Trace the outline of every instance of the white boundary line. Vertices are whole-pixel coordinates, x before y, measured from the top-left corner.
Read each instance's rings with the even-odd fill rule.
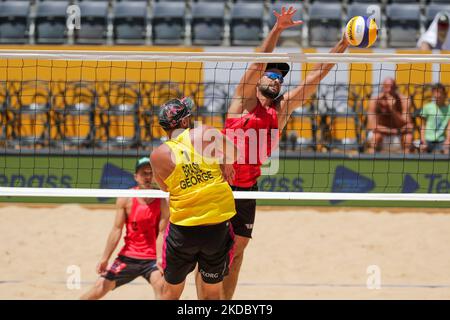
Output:
[[[319,62],[324,63],[372,63],[376,62],[395,63],[450,63],[450,55],[446,54],[405,54],[363,53],[261,53],[239,52],[175,52],[143,51],[117,51],[73,50],[14,50],[4,49],[0,51],[0,59],[22,59],[45,60],[88,61],[140,61],[155,62],[159,61],[172,62],[218,62],[222,61],[233,62],[286,62],[309,63]]]
[[[233,192],[235,199],[285,200],[356,200],[395,201],[450,201],[450,194],[409,193],[331,193],[309,192],[283,192],[245,191],[237,191]],[[168,193],[158,190],[132,190],[110,189],[94,189],[72,188],[32,188],[10,187],[0,187],[0,196],[53,197],[89,197],[106,198],[131,197],[168,198]]]

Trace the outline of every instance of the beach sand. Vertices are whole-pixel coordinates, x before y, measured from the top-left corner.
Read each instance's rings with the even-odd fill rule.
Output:
[[[262,207],[258,208],[253,237],[246,252],[235,299],[450,299],[450,211],[446,209],[439,210],[421,209],[389,209],[331,208]],[[103,251],[106,240],[113,223],[115,212],[113,207],[107,206],[94,209],[76,205],[67,205],[48,207],[37,206],[33,207],[3,204],[0,208],[0,299],[76,299],[96,281],[95,267]],[[140,278],[108,294],[104,299],[154,299],[153,291],[144,279]],[[182,299],[196,299],[193,276],[189,275]],[[77,275],[74,271],[80,270],[81,288],[70,286]],[[380,279],[381,289],[368,289],[367,284],[377,284],[376,279]]]

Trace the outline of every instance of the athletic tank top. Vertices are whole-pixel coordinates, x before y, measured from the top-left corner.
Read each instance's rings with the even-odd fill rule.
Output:
[[[156,239],[159,233],[160,209],[160,199],[155,199],[149,204],[140,204],[137,198],[131,198],[132,204],[131,211],[128,215],[126,221],[126,235],[124,239],[125,244],[119,254],[120,255],[137,259],[156,259]]]
[[[237,146],[240,152],[241,157],[234,166],[235,172],[235,179],[233,183],[234,186],[247,188],[256,184],[258,179],[261,174],[261,166],[270,155],[274,147],[276,142],[272,141],[271,136],[271,129],[278,129],[278,118],[274,103],[268,108],[263,107],[258,100],[256,108],[247,114],[245,114],[238,118],[227,118],[225,124],[225,133]],[[238,143],[238,137],[241,134],[235,131],[241,129],[245,134],[245,140],[240,140],[245,143]],[[250,129],[254,132],[253,136],[248,132]],[[251,138],[256,136],[256,140]]]
[[[169,202],[170,212],[170,222],[177,225],[184,226],[193,226],[220,223],[229,219],[236,214],[232,191],[227,182],[223,179],[220,165],[209,158],[203,157],[195,151],[190,138],[190,130],[186,129],[182,134],[175,138],[165,142],[175,155],[176,165],[172,173],[164,181],[170,194]]]

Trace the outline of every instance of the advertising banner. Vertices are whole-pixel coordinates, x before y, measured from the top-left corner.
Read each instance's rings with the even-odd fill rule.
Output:
[[[450,193],[449,162],[418,159],[398,160],[336,159],[287,159],[280,161],[278,173],[261,177],[258,182],[259,190],[279,192],[334,192],[359,193]],[[9,187],[122,189],[134,187],[133,169],[136,161],[135,157],[82,156],[78,157],[60,156],[4,156],[0,160],[0,186]],[[397,206],[450,207],[450,202],[427,202],[375,201],[286,201],[260,200],[259,205],[282,205],[309,206],[313,205],[340,206]],[[114,199],[92,198],[53,198],[31,197],[0,197],[1,202],[29,202],[44,203],[48,202],[81,203],[113,203]]]

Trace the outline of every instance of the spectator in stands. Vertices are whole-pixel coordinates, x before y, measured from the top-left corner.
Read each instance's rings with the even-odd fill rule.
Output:
[[[412,136],[413,123],[409,111],[409,98],[398,93],[396,84],[394,78],[387,78],[383,81],[382,88],[382,93],[370,101],[369,105],[367,121],[368,136],[367,137],[369,144],[368,152],[373,153],[381,149],[383,140],[387,136],[391,136],[402,135],[402,146],[405,153],[411,153],[412,145],[413,134]]]
[[[417,45],[421,50],[430,50],[434,49],[443,50],[450,50],[450,42],[449,19],[449,14],[441,12],[437,14],[427,30],[420,38]]]
[[[421,151],[426,151],[430,153],[436,151],[448,154],[449,153],[450,139],[450,126],[448,126],[450,118],[450,105],[447,101],[447,92],[445,87],[440,82],[433,87],[433,101],[425,105],[421,111],[422,122],[421,129]]]

